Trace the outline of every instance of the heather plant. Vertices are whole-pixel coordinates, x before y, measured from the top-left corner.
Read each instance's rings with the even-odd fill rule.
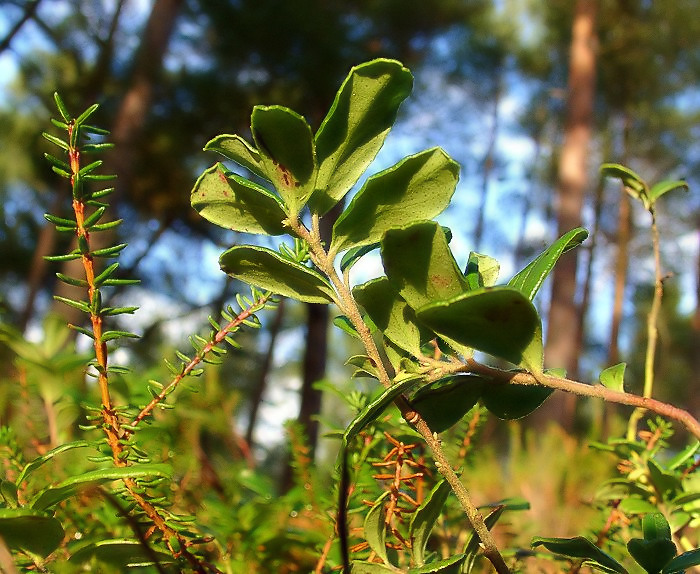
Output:
[[[322,240],[321,223],[357,184],[381,148],[412,85],[411,73],[397,61],[380,59],[352,68],[315,135],[303,116],[282,106],[255,106],[251,119],[252,143],[238,135],[218,135],[205,146],[233,164],[216,163],[198,177],[191,194],[192,206],[211,223],[241,233],[282,238],[276,249],[253,242],[231,246],[219,257],[222,270],[251,288],[223,311],[221,322],[210,318],[210,335],[191,337],[193,352],[165,360],[168,378],[134,373],[110,360],[120,341],[136,335],[113,327],[114,318],[136,312],[135,306],[109,307],[105,291],[131,281],[117,276],[118,262],[100,266],[97,261],[117,259],[125,244],[94,248],[92,236],[116,227],[120,221],[104,221],[112,188],[102,188],[101,160],[85,163],[84,157],[108,150],[107,133],[87,123],[96,106],[74,118],[56,95],[60,118],[52,123],[66,135],[45,135],[66,157],[46,156],[55,172],[71,183],[73,218],[46,216],[59,230],[75,236],[75,248],[52,261],[80,260],[84,275],[58,278],[83,290],[85,298],[60,300],[86,314],[88,326],[70,325],[93,342],[91,359],[66,351],[65,336],[48,329],[46,342],[33,346],[7,327],[1,335],[14,352],[19,387],[43,408],[27,410],[48,427],[51,447],[28,460],[20,443],[31,429],[4,428],[0,434],[5,476],[0,485],[0,535],[19,567],[44,571],[68,568],[163,571],[232,572],[343,571],[357,574],[469,572],[489,568],[501,573],[523,568],[527,557],[543,558],[540,545],[571,561],[570,572],[586,564],[608,572],[625,572],[631,558],[647,572],[678,572],[700,563],[696,537],[700,496],[696,475],[700,423],[688,412],[652,398],[656,298],[650,316],[644,396],[625,393],[622,364],[604,370],[596,385],[569,380],[560,369],[544,369],[542,321],[532,301],[559,258],[586,240],[587,232],[579,227],[563,235],[505,283],[499,283],[499,262],[475,251],[464,257],[451,251],[451,231],[434,220],[451,203],[460,168],[440,147],[419,152],[366,179],[332,225],[331,238]],[[376,381],[376,391],[341,393],[326,382],[321,388],[344,398],[352,415],[351,423],[330,433],[339,442],[331,488],[311,459],[303,432],[294,424],[287,427],[294,468],[294,488],[279,498],[267,479],[242,461],[229,467],[226,476],[209,477],[210,491],[188,491],[177,442],[163,449],[164,435],[175,441],[177,419],[159,411],[190,412],[191,403],[179,389],[215,385],[209,378],[241,327],[259,327],[258,313],[275,305],[279,297],[333,306],[338,315],[333,324],[361,343],[364,352],[347,359],[357,377]],[[483,451],[478,432],[488,416],[514,421],[532,413],[556,390],[636,407],[625,437],[596,447],[615,456],[623,476],[600,486],[599,507],[610,516],[595,538],[535,538],[532,551],[517,541],[501,546],[491,530],[505,515],[527,511],[528,501],[504,493],[495,500],[474,500],[467,468],[477,468]],[[655,217],[654,204],[664,194],[686,184],[673,181],[650,186],[624,166],[605,165],[605,173],[619,178]],[[384,275],[361,284],[352,281],[353,265],[374,249],[380,252]],[[664,456],[671,427],[672,420],[691,438],[687,448],[670,460]],[[652,225],[659,299],[663,288],[655,218]],[[660,417],[640,432],[639,423],[649,411]],[[80,419],[80,438],[60,434]],[[87,363],[89,383],[75,372]],[[225,411],[221,393],[212,402]],[[201,455],[194,467],[210,465]],[[610,543],[615,558],[600,547]],[[212,422],[198,422],[197,433]],[[95,388],[98,402],[87,400]]]

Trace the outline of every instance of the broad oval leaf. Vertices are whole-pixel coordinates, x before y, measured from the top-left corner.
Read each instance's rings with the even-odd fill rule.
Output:
[[[447,207],[455,190],[459,175],[459,166],[441,148],[433,148],[405,158],[394,166],[369,178],[334,224],[330,251],[336,253],[356,246],[369,245],[379,241],[387,230],[409,224],[417,220],[431,219],[439,214]]]
[[[9,549],[25,551],[45,558],[58,548],[64,538],[64,531],[61,524],[56,518],[48,516],[44,513],[23,508],[14,509],[4,508],[0,510],[0,536]]]
[[[396,574],[401,571],[393,567],[387,566],[379,563],[356,560],[352,562],[351,574]]]
[[[81,564],[95,559],[114,567],[122,571],[129,568],[152,566],[156,564],[155,559],[159,565],[168,565],[174,562],[172,555],[163,552],[145,548],[142,541],[129,539],[104,540],[89,544],[79,549],[70,557],[69,562],[73,564]]]
[[[443,479],[436,485],[426,497],[422,504],[418,507],[413,515],[409,524],[409,530],[412,541],[412,554],[413,560],[417,566],[423,566],[425,562],[425,552],[429,538],[434,526],[440,515],[449,495],[451,488],[448,482]]]
[[[579,245],[588,237],[588,232],[583,228],[575,228],[562,236],[510,280],[508,285],[518,289],[524,293],[531,300],[532,300],[562,254]]]
[[[397,292],[386,277],[380,277],[353,288],[353,296],[362,305],[372,321],[383,334],[396,345],[416,356],[420,354],[421,345],[432,337],[432,333],[417,323],[415,312]]]
[[[166,464],[140,464],[126,467],[111,467],[87,472],[68,478],[57,485],[44,490],[36,495],[29,506],[36,510],[45,510],[73,496],[82,490],[103,484],[107,482],[129,478],[133,479],[146,478],[171,478],[172,468]]]
[[[465,416],[475,405],[481,396],[484,381],[481,377],[474,375],[454,375],[439,380],[419,388],[411,400],[411,405],[422,417],[433,432],[441,433],[450,428]]]
[[[284,258],[278,253],[264,247],[250,246],[235,246],[223,253],[219,260],[221,268],[224,272],[240,280],[265,290],[305,302],[310,303],[332,303],[334,299],[334,292],[332,286],[317,272],[310,268],[296,262]]]
[[[676,556],[676,546],[671,540],[665,539],[658,539],[648,540],[635,538],[628,541],[627,548],[630,554],[640,566],[650,574],[657,574]]]
[[[272,235],[280,235],[288,232],[282,221],[287,217],[282,202],[273,194],[264,188],[226,169],[222,164],[218,163],[202,173],[191,192],[191,205],[203,217],[218,226],[236,231]]]
[[[335,205],[355,184],[376,156],[395,120],[400,105],[411,92],[413,81],[410,71],[396,60],[376,59],[353,68],[341,86],[329,111],[315,137],[318,165],[316,189],[309,202],[311,211],[322,215]]]
[[[534,537],[532,543],[532,547],[543,546],[552,552],[573,558],[579,558],[594,564],[599,564],[607,568],[609,572],[616,572],[622,574],[627,574],[627,570],[608,554],[603,551],[585,538],[580,536],[572,538],[556,538]]]
[[[521,364],[533,371],[541,372],[542,364],[542,347],[541,326],[538,314],[531,302],[520,290],[509,287],[494,287],[469,291],[449,300],[432,303],[417,310],[417,318],[435,332],[455,340],[459,343],[504,359],[515,364]]]
[[[450,299],[461,294],[467,290],[467,283],[456,262],[449,247],[447,239],[441,226],[433,221],[423,221],[386,231],[381,242],[381,255],[385,271],[389,279],[403,299],[414,308],[422,307],[434,301]]]
[[[626,363],[619,363],[602,370],[599,376],[600,382],[609,389],[619,392],[624,392],[624,375],[626,367]]]
[[[267,178],[272,182],[292,214],[297,214],[302,208],[313,191],[315,182],[316,166],[315,148],[311,128],[303,117],[289,109],[281,106],[255,106],[251,118],[251,131],[260,154]]]
[[[493,383],[484,386],[481,396],[482,403],[495,416],[503,420],[513,420],[525,417],[535,410],[552,394],[553,389],[537,385],[497,384]]]
[[[207,143],[204,148],[205,151],[214,151],[238,164],[261,178],[267,179],[259,152],[255,149],[239,135],[222,134],[214,138]]]

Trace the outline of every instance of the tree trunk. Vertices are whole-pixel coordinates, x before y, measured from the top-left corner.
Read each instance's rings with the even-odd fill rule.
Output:
[[[113,205],[117,204],[131,183],[136,152],[136,144],[142,132],[152,100],[153,94],[181,4],[183,0],[156,0],[149,16],[135,60],[130,84],[122,100],[116,115],[110,138],[115,147],[107,158],[104,173],[113,173],[118,176],[115,193],[109,198]],[[68,323],[80,323],[84,321],[83,313],[61,303],[54,303],[53,310],[63,316]],[[67,298],[81,300],[85,297],[84,289],[74,287],[58,281],[56,290],[56,294]],[[80,260],[66,262],[62,270],[64,274],[75,277],[81,277],[83,272]],[[104,247],[112,243],[113,234],[109,232],[92,235],[93,248]]]
[[[493,105],[491,123],[487,148],[482,163],[482,182],[479,207],[477,213],[477,221],[474,234],[474,250],[480,253],[484,231],[486,215],[485,215],[490,179],[495,163],[495,152],[499,127],[499,109],[502,91],[502,70],[497,70],[496,84],[493,95]]]
[[[597,4],[595,0],[577,0],[571,45],[566,125],[558,178],[557,235],[560,236],[581,224],[581,214],[587,180],[587,159],[591,130],[591,121],[594,101],[596,36],[595,25]],[[579,356],[578,333],[580,314],[575,301],[577,261],[576,249],[562,257],[554,270],[546,349],[546,356],[549,366],[564,367],[571,376],[576,376]],[[573,396],[555,395],[545,405],[540,416],[548,415],[568,428],[572,426],[575,402]]]

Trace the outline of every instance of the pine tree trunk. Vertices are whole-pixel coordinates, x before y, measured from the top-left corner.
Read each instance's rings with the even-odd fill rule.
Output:
[[[577,0],[571,45],[566,124],[558,177],[557,236],[561,235],[581,224],[581,214],[587,181],[587,157],[590,138],[595,86],[596,36],[595,25],[597,5],[596,0]],[[548,366],[565,367],[570,376],[577,376],[579,352],[578,333],[580,313],[575,300],[577,284],[576,280],[577,260],[576,249],[562,257],[554,270],[545,355]],[[555,394],[538,413],[542,416],[556,420],[570,429],[573,423],[574,398]]]

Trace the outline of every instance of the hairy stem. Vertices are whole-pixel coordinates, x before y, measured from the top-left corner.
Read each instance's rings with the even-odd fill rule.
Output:
[[[602,385],[593,385],[555,376],[544,374],[535,375],[530,373],[506,371],[481,364],[470,358],[459,370],[463,372],[469,372],[482,375],[491,379],[496,383],[508,383],[524,385],[540,385],[582,396],[599,398],[609,402],[637,407],[641,409],[653,411],[658,414],[679,422],[692,434],[700,440],[700,422],[687,411],[666,403],[647,397],[612,390]]]

